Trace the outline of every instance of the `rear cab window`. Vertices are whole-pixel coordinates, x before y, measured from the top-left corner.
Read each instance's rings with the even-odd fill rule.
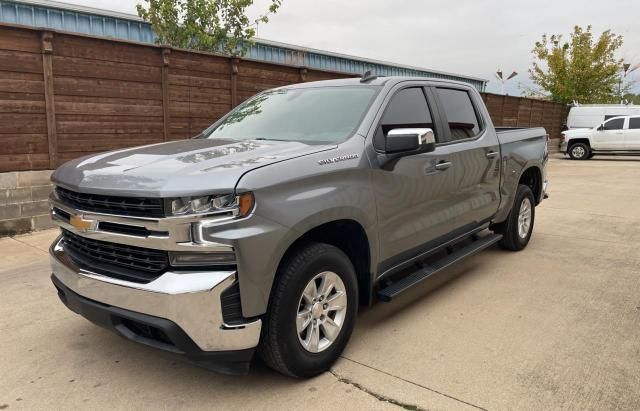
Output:
[[[450,132],[450,137],[451,141],[463,140],[474,138],[480,135],[484,129],[483,125],[479,119],[478,112],[467,90],[448,88],[441,88],[439,87],[435,89],[443,112],[443,119]]]
[[[629,119],[629,129],[640,129],[640,117],[632,117],[630,118]]]

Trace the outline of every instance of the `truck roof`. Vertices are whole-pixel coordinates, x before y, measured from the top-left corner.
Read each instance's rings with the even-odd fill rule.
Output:
[[[471,87],[468,83],[459,81],[426,77],[394,76],[379,76],[365,82],[361,82],[361,78],[349,78],[329,80],[325,80],[294,84],[281,87],[279,88],[298,88],[321,87],[355,86],[386,86],[384,85],[391,86],[404,81],[427,81],[459,85],[467,87]]]

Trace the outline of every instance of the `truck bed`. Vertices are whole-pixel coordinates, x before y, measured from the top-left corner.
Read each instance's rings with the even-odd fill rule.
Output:
[[[495,127],[496,132],[499,140],[501,144],[507,144],[512,142],[525,140],[538,138],[543,137],[547,138],[547,131],[542,127],[525,128],[523,127]]]

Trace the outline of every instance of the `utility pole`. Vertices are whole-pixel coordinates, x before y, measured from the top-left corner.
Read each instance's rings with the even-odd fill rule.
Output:
[[[623,62],[621,66],[623,75],[620,77],[619,86],[619,90],[620,104],[624,104],[624,88],[626,81],[626,79],[627,75],[637,69],[640,65],[638,65],[632,66],[632,64]]]

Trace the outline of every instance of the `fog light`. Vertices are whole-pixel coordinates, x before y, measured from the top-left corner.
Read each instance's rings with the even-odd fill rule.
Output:
[[[169,252],[170,264],[173,266],[196,266],[219,265],[229,265],[236,264],[234,252]]]

